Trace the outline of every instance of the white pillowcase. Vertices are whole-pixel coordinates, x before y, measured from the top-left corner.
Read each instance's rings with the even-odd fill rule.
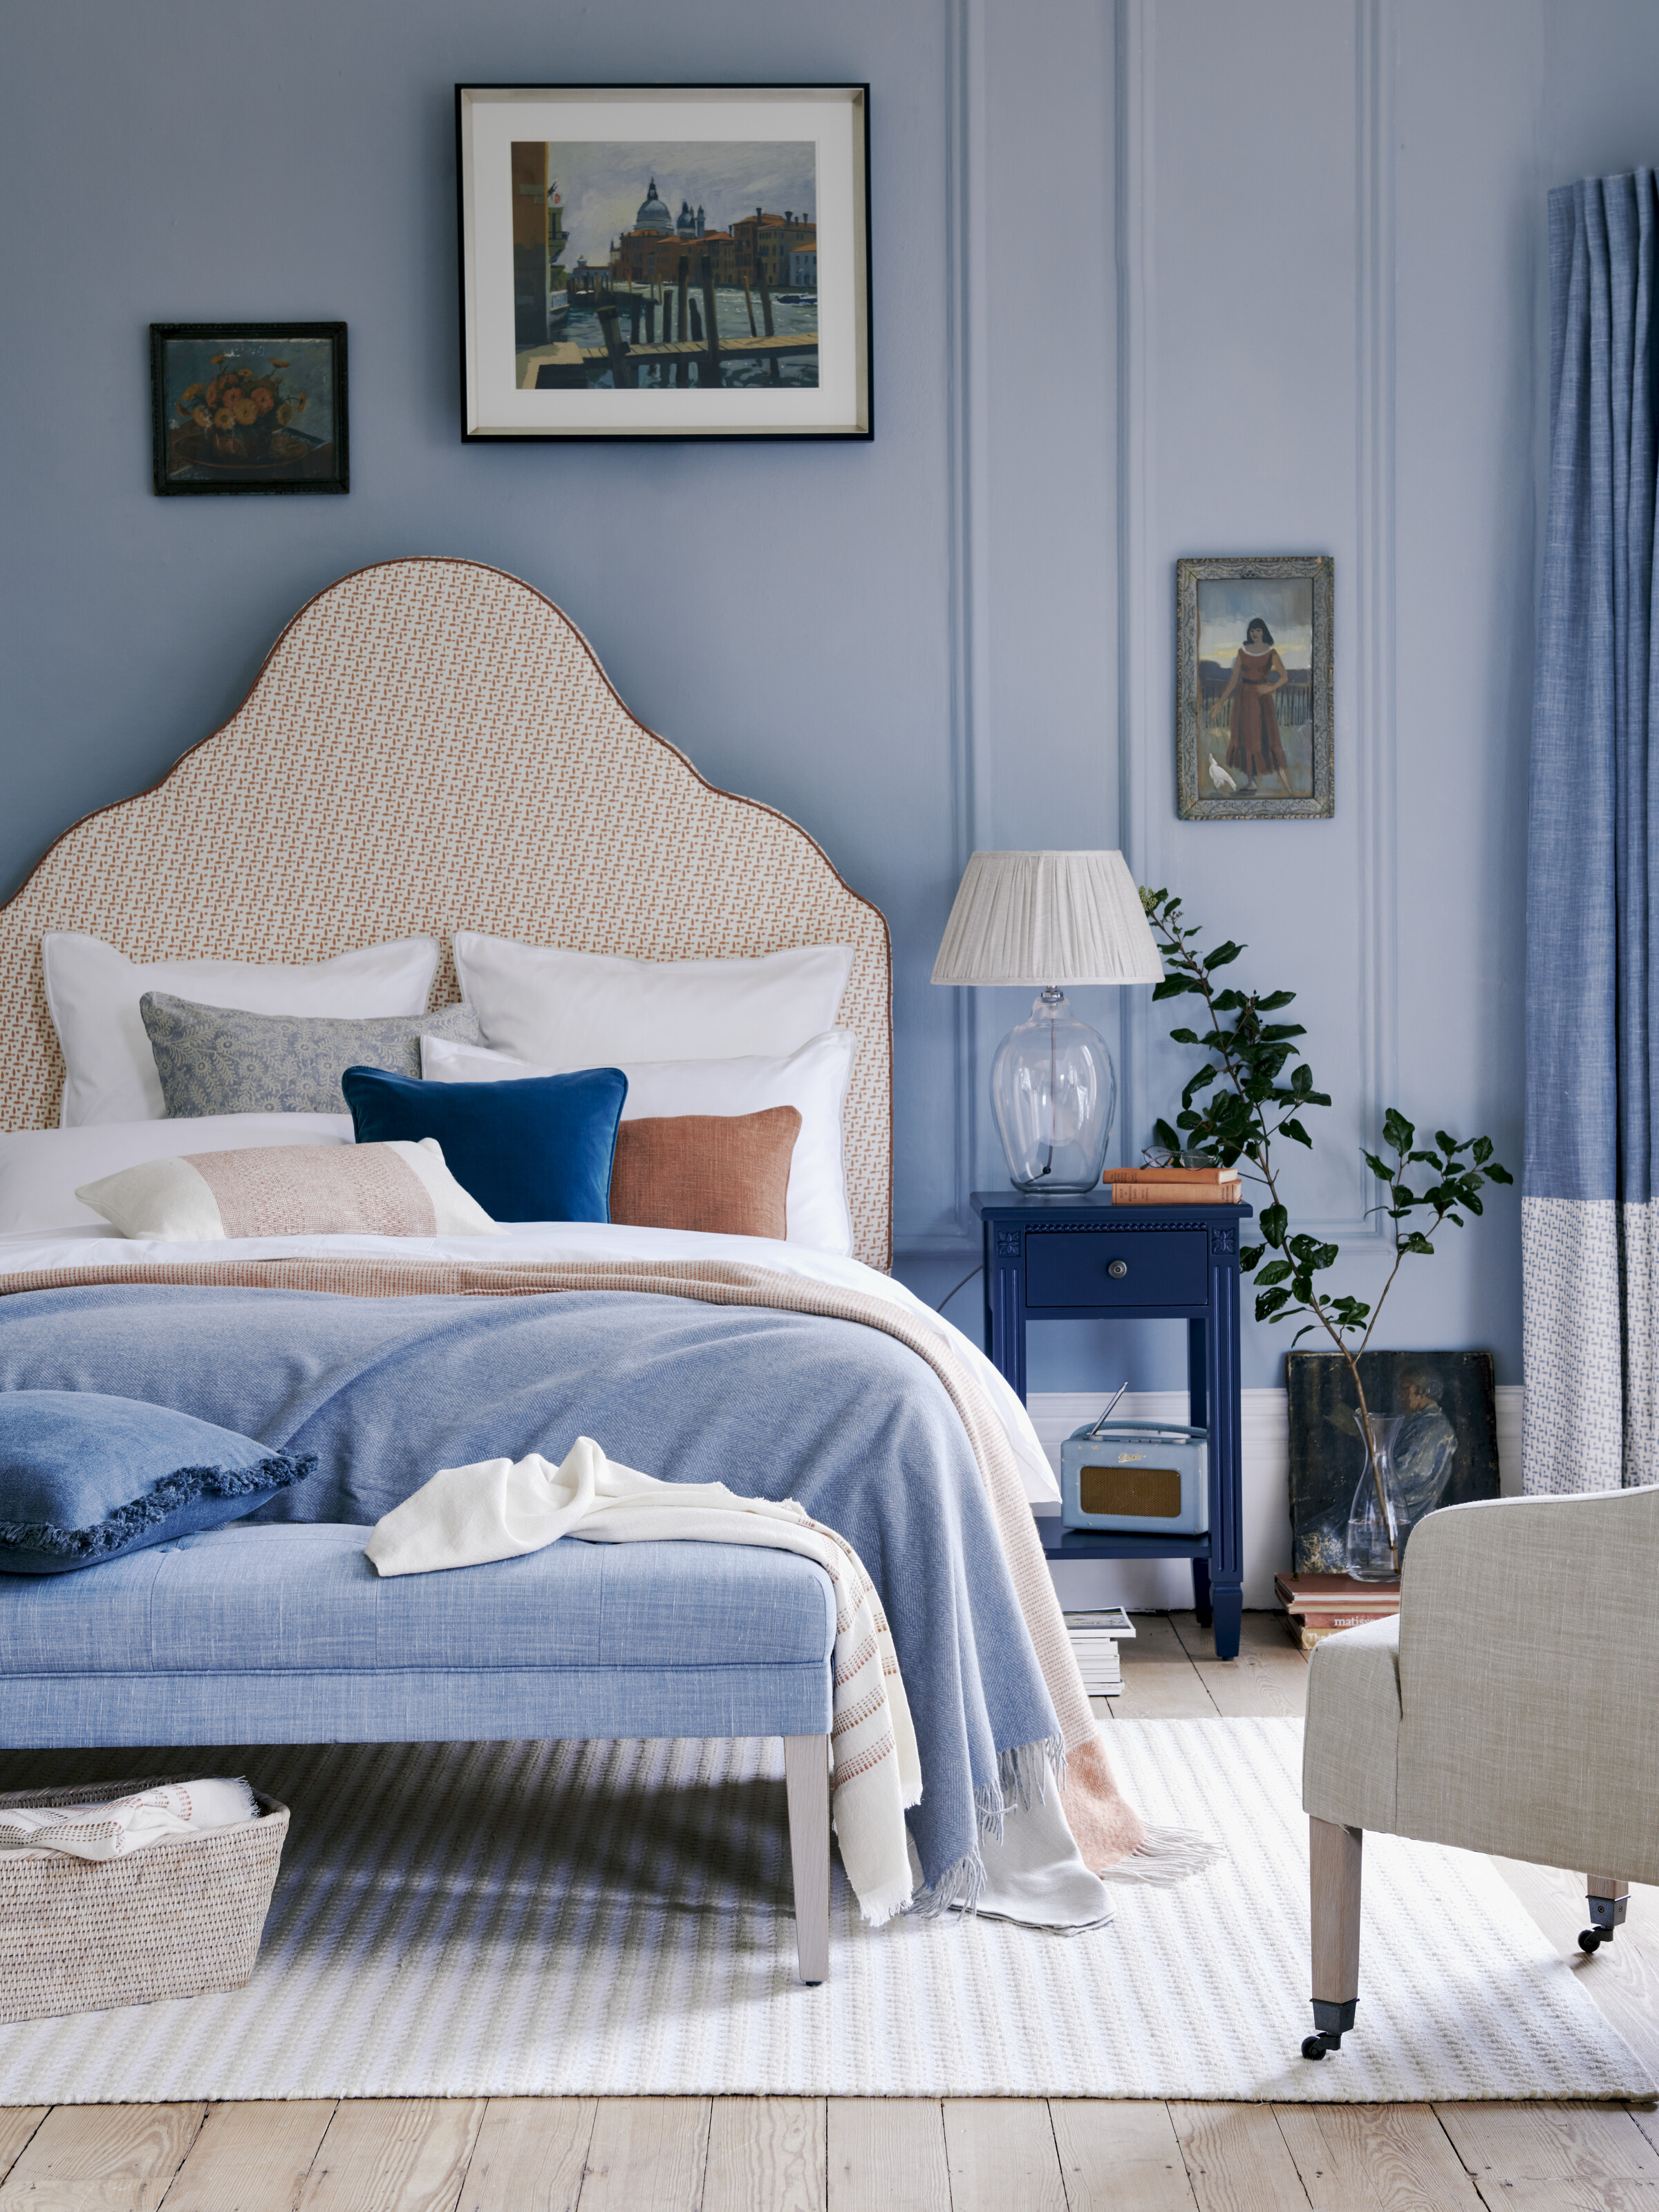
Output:
[[[251,1146],[141,1164],[82,1187],[76,1195],[111,1223],[123,1238],[185,1243],[283,1236],[376,1235],[413,1237],[506,1235],[448,1170],[438,1140],[429,1138],[333,1148],[308,1146]]]
[[[70,933],[48,933],[41,938],[46,997],[67,1067],[60,1125],[66,1127],[164,1118],[166,1108],[153,1055],[139,1012],[140,999],[152,990],[203,1004],[252,1012],[358,1019],[424,1012],[442,948],[438,939],[418,937],[356,951],[308,965],[253,964],[216,959],[177,959],[140,966],[95,937]]]
[[[0,1133],[0,1232],[51,1231],[102,1223],[100,1214],[75,1198],[76,1188],[149,1161],[200,1152],[274,1145],[351,1145],[354,1133],[351,1116],[345,1115],[239,1115],[96,1125],[84,1128]]]
[[[830,1029],[787,1055],[599,1063],[621,1066],[629,1085],[622,1120],[702,1115],[742,1115],[779,1106],[796,1106],[803,1121],[792,1158],[786,1200],[787,1240],[841,1255],[852,1254],[853,1238],[843,1164],[842,1116],[858,1039],[850,1030]],[[526,1064],[507,1054],[432,1036],[422,1036],[423,1079],[445,1083],[501,1081],[564,1072]]]
[[[526,945],[509,939],[460,931],[452,942],[462,994],[480,1024],[486,1044],[551,1073],[641,1061],[689,1061],[788,1054],[835,1025],[851,969],[851,949],[833,945],[797,948],[757,957],[656,962]]]

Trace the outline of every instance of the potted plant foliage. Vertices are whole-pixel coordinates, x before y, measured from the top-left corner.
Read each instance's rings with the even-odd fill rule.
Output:
[[[1420,1145],[1414,1125],[1391,1106],[1382,1118],[1382,1153],[1361,1147],[1363,1157],[1387,1194],[1378,1209],[1390,1224],[1393,1263],[1374,1305],[1320,1280],[1339,1261],[1339,1244],[1295,1229],[1281,1186],[1284,1155],[1279,1139],[1312,1150],[1303,1115],[1330,1105],[1296,1041],[1307,1033],[1301,1024],[1274,1018],[1295,1000],[1292,991],[1252,992],[1217,979],[1246,949],[1229,939],[1205,952],[1201,927],[1183,919],[1180,897],[1142,887],[1139,896],[1164,957],[1165,979],[1154,988],[1155,1000],[1196,994],[1205,1003],[1208,1027],[1173,1029],[1171,1039],[1206,1055],[1183,1088],[1175,1125],[1158,1120],[1155,1141],[1174,1152],[1198,1152],[1261,1185],[1261,1243],[1241,1249],[1240,1268],[1255,1277],[1257,1322],[1304,1321],[1293,1341],[1322,1328],[1346,1362],[1355,1391],[1366,1468],[1350,1525],[1349,1571],[1364,1580],[1397,1576],[1406,1538],[1390,1478],[1386,1443],[1392,1424],[1378,1420],[1367,1404],[1358,1365],[1406,1256],[1433,1256],[1435,1235],[1482,1212],[1481,1186],[1513,1182],[1486,1135],[1458,1140],[1443,1128]]]

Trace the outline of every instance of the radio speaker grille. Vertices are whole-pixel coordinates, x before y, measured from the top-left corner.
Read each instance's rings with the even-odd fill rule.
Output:
[[[1111,1515],[1145,1518],[1178,1518],[1182,1511],[1182,1480],[1178,1469],[1142,1467],[1084,1466],[1079,1471],[1079,1503],[1083,1512],[1091,1515]]]

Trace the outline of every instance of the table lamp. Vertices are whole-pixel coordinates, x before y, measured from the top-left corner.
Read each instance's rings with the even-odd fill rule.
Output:
[[[1041,987],[1030,1015],[1001,1042],[991,1070],[992,1103],[1013,1186],[1026,1192],[1082,1193],[1100,1182],[1116,1106],[1116,1073],[1103,1037],[1073,1014],[1061,986],[1154,983],[1163,979],[1163,966],[1132,875],[1119,851],[1016,852],[975,852],[960,884],[931,978],[934,983]]]

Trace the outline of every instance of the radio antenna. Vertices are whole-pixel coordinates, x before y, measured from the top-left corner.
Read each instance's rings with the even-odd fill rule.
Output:
[[[1127,1389],[1127,1379],[1109,1401],[1094,1425],[1087,1433],[1091,1439],[1097,1437],[1115,1407]]]

